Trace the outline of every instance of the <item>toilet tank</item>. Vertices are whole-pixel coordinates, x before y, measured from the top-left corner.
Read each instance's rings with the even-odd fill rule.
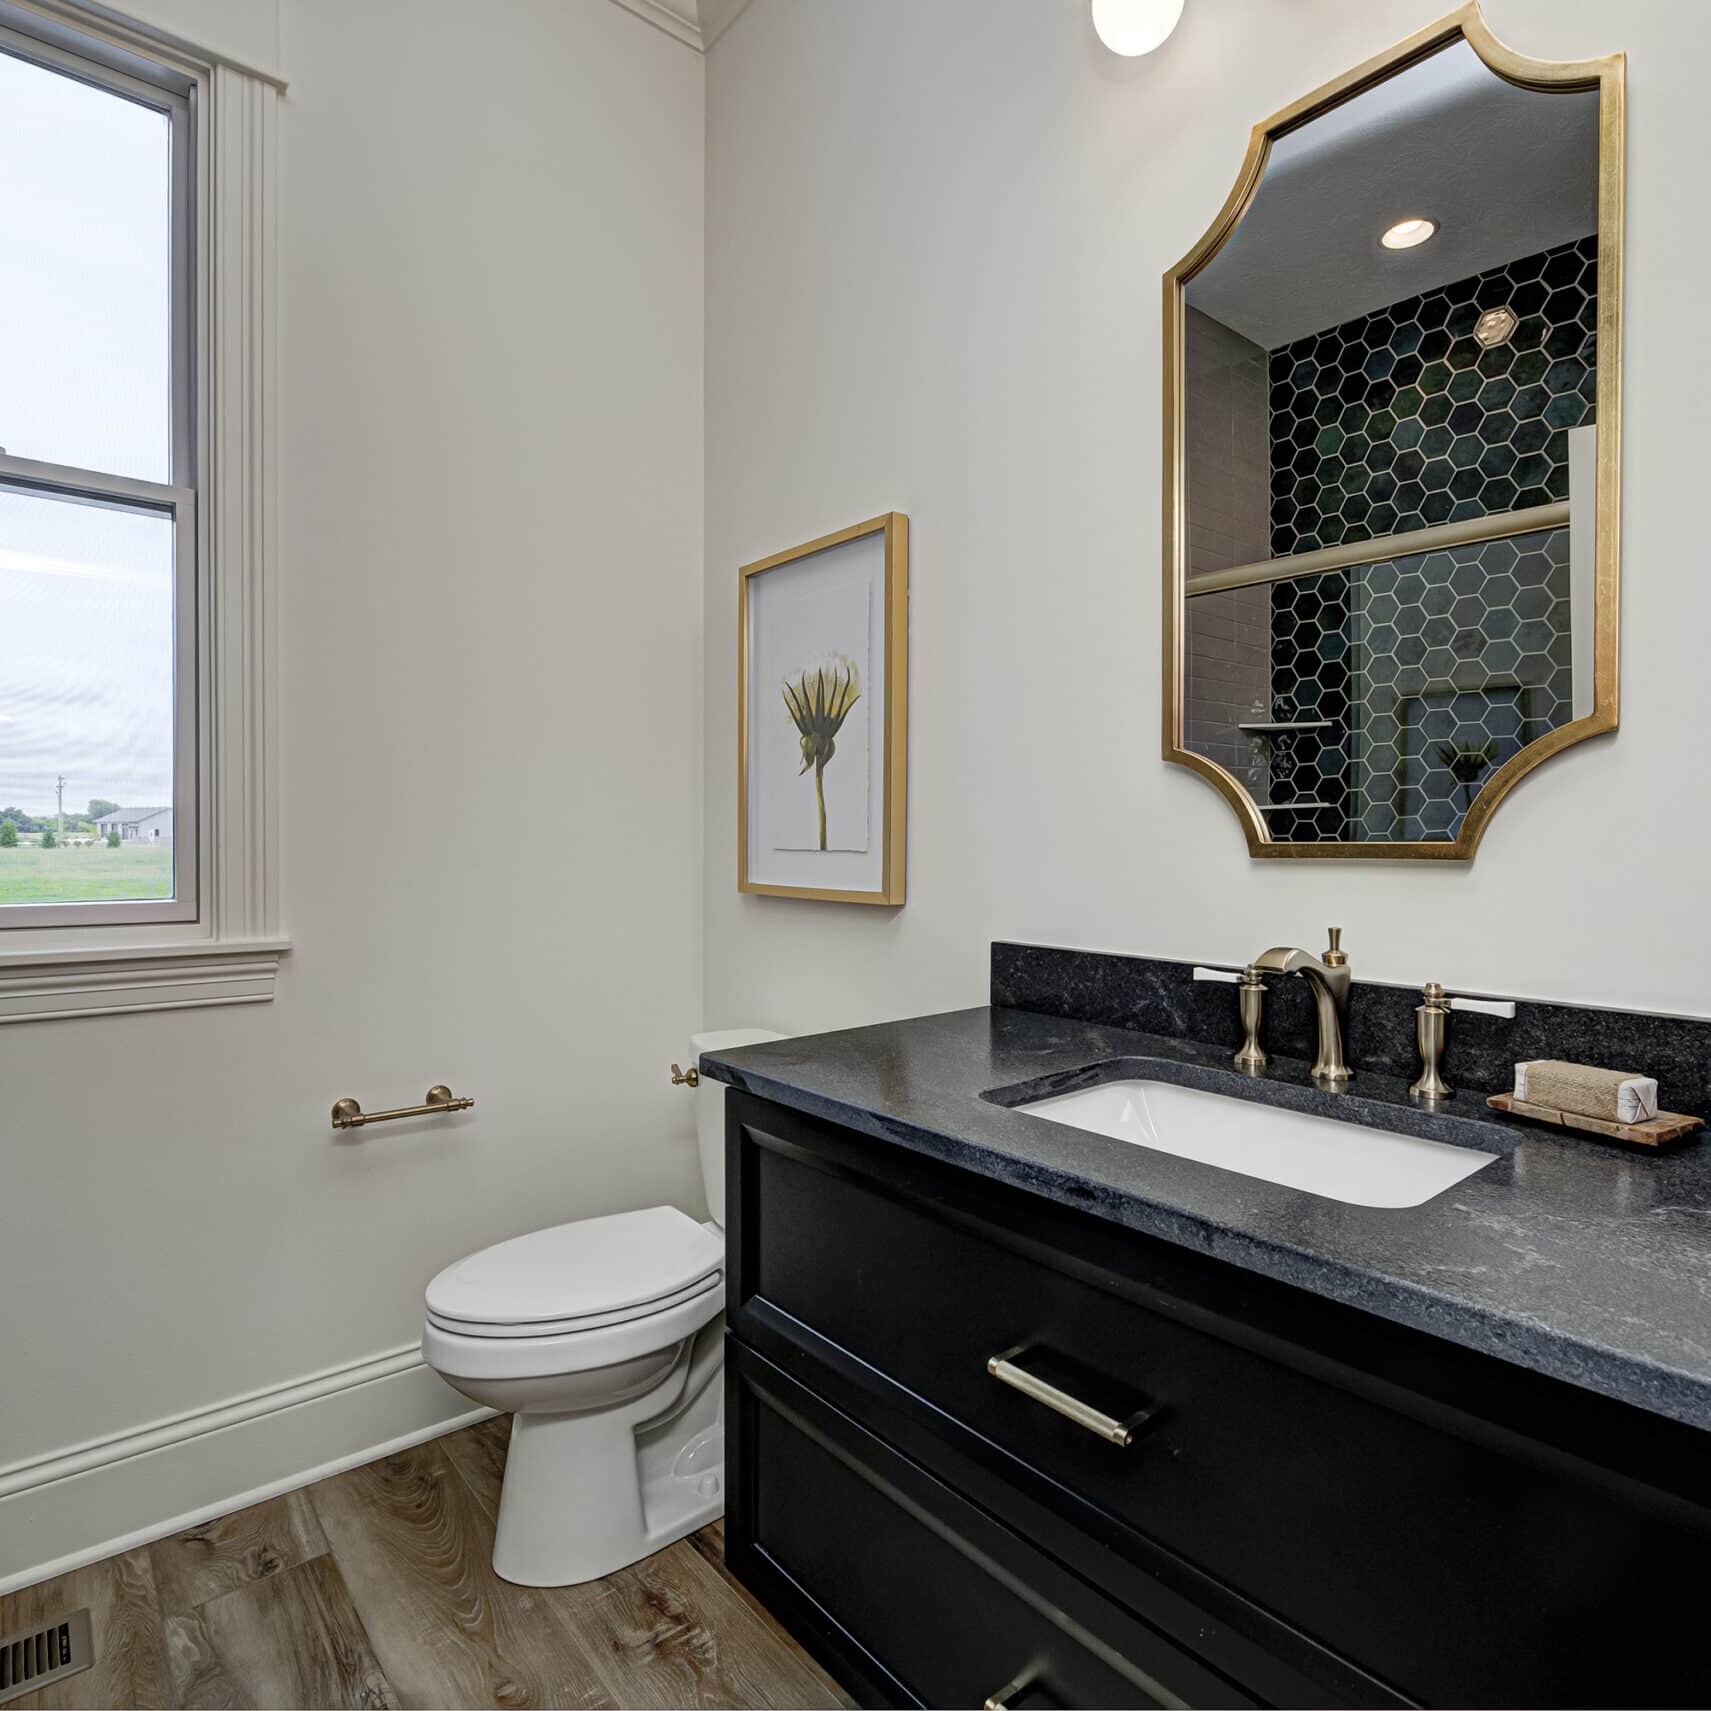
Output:
[[[694,1092],[699,1152],[707,1203],[712,1217],[722,1228],[725,1223],[725,1149],[724,1084],[704,1078]],[[693,1034],[690,1041],[690,1063],[698,1063],[701,1054],[778,1040],[789,1036],[768,1030],[751,1028]]]

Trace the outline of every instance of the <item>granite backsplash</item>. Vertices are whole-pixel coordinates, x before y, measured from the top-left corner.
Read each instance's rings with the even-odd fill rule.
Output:
[[[1655,1076],[1660,1084],[1660,1108],[1711,1119],[1711,1021],[1517,999],[1514,1020],[1465,1011],[1453,1013],[1444,1073],[1456,1089],[1489,1093],[1511,1090],[1516,1061],[1556,1058]],[[1236,1048],[1240,1040],[1235,989],[1228,983],[1193,980],[1191,963],[1135,956],[999,942],[992,944],[990,1003],[999,1006]],[[1419,989],[1357,980],[1351,990],[1347,1055],[1352,1068],[1411,1079],[1418,1072],[1414,1011],[1421,1001]],[[1269,1054],[1298,1059],[1314,1057],[1316,1025],[1311,991],[1299,976],[1266,976],[1268,992],[1260,1040]]]

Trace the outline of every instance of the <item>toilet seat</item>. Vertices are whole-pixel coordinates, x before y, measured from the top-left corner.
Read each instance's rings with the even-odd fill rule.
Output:
[[[577,1335],[660,1315],[693,1302],[723,1284],[723,1238],[671,1206],[661,1206],[555,1226],[496,1244],[447,1267],[427,1286],[426,1303],[429,1325],[461,1338],[534,1339]]]
[[[423,1330],[423,1352],[428,1365],[445,1377],[475,1380],[505,1380],[570,1374],[618,1364],[662,1350],[693,1336],[721,1313],[726,1300],[722,1274],[707,1288],[668,1308],[610,1325],[558,1335],[464,1335],[429,1321]]]
[[[717,1287],[722,1277],[721,1269],[715,1269],[681,1289],[657,1299],[606,1311],[531,1322],[501,1323],[461,1319],[429,1309],[426,1316],[429,1324],[461,1336],[511,1338],[557,1336],[574,1334],[646,1318],[693,1299]]]

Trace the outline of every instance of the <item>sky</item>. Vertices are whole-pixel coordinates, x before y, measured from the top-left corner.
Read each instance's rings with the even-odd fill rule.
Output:
[[[12,455],[167,483],[170,479],[170,125],[164,114],[0,52],[0,447]],[[0,803],[36,814],[54,811],[56,778],[64,773],[67,811],[100,797],[127,807],[167,805],[172,799],[173,530],[166,516],[46,498],[0,485]]]

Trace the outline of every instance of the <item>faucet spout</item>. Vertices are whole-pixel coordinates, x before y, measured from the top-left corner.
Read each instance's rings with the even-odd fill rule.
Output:
[[[1345,953],[1334,943],[1324,960],[1298,947],[1273,947],[1254,959],[1253,966],[1261,971],[1284,975],[1301,974],[1312,990],[1316,1007],[1318,1042],[1312,1073],[1314,1081],[1332,1087],[1346,1085],[1353,1077],[1346,1060],[1347,1015],[1352,972]]]

